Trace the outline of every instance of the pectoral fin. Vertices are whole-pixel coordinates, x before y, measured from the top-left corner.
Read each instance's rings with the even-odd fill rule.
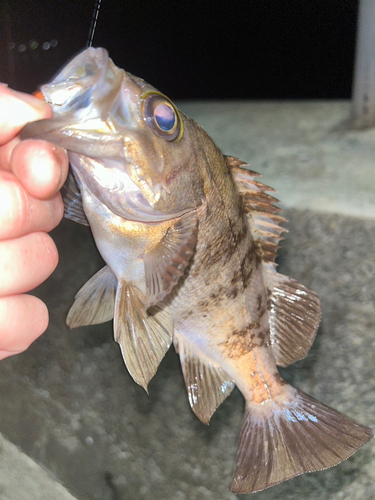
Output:
[[[168,229],[159,243],[145,254],[144,260],[146,283],[148,293],[146,301],[147,307],[163,300],[171,291],[185,271],[194,253],[195,247],[197,240],[198,215],[197,211],[192,211],[177,219]]]
[[[82,198],[80,191],[76,182],[73,174],[70,170],[66,181],[61,191],[62,196],[64,205],[64,217],[86,226],[89,226],[89,223],[87,219],[83,209]]]
[[[66,322],[70,329],[82,326],[103,323],[112,319],[114,314],[115,298],[117,280],[106,265],[90,279],[78,292],[75,297],[75,301],[68,314]]]
[[[199,355],[191,344],[180,336],[175,334],[175,346],[180,358],[185,384],[187,389],[190,406],[196,415],[203,423],[208,424],[212,415],[218,407],[226,398],[231,392],[235,386],[234,382],[219,365]]]
[[[124,280],[118,283],[116,298],[114,322],[114,339],[119,343],[126,366],[133,379],[147,391],[148,383],[155,374],[162,359],[169,348],[172,341],[173,329],[173,322],[172,317],[168,309],[153,308],[152,312],[148,312],[145,305],[143,296],[136,287],[129,285]]]

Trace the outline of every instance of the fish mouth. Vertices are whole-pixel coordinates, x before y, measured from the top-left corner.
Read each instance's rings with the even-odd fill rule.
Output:
[[[111,61],[108,52],[102,48],[94,48],[90,47],[72,58],[55,76],[49,83],[41,86],[40,90],[45,100],[52,105],[54,111],[60,115],[75,113],[75,118],[83,118],[88,110],[91,115],[94,108],[88,109],[90,103],[97,101],[105,86],[105,81],[108,74],[117,74],[110,80],[115,91],[119,85],[119,76],[121,72],[112,62],[111,69],[109,66]]]
[[[179,217],[190,211],[190,209],[166,211],[159,210],[156,206],[163,194],[162,185],[148,186],[145,180],[140,181],[142,188],[134,182],[123,164],[109,160],[105,161],[69,152],[69,160],[81,191],[87,189],[102,203],[117,216],[130,221],[145,223],[156,223]]]
[[[92,157],[114,157],[120,155],[122,150],[120,138],[116,138],[112,128],[106,123],[112,103],[112,99],[108,98],[107,102],[103,102],[103,92],[107,92],[110,97],[118,93],[123,79],[124,71],[116,67],[110,59],[107,50],[100,48],[88,48],[76,56],[48,83],[41,86],[40,91],[45,101],[51,104],[54,114],[52,118],[29,123],[24,127],[20,134],[21,140],[33,138],[47,140],[57,145],[81,154],[87,154]],[[106,143],[107,147],[103,148],[98,142]],[[111,147],[107,148],[110,142]]]
[[[148,158],[137,154],[143,149],[136,145],[145,140],[138,126],[139,100],[139,88],[125,72],[115,66],[105,49],[88,48],[76,56],[61,70],[51,82],[41,87],[41,92],[47,102],[51,103],[55,115],[50,119],[27,124],[21,132],[21,139],[34,138],[47,140],[67,150],[72,168],[81,191],[86,188],[115,214],[125,219],[144,223],[165,221],[182,215],[188,212],[190,208],[184,210],[168,209],[165,196],[169,189],[160,163],[153,168],[147,162]],[[150,142],[145,145],[146,150],[152,146]],[[140,168],[144,163],[146,168]]]

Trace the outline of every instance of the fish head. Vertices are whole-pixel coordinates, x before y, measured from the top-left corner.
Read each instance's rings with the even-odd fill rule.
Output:
[[[203,180],[197,175],[198,149],[194,144],[197,139],[195,123],[178,110],[171,100],[143,80],[128,73],[116,66],[103,48],[88,48],[71,60],[54,78],[50,83],[40,86],[44,99],[53,106],[54,118],[28,124],[21,133],[23,138],[33,137],[48,140],[67,149],[72,167],[80,188],[88,190],[117,215],[133,221],[150,222],[166,220],[182,215],[201,206],[204,198]]]

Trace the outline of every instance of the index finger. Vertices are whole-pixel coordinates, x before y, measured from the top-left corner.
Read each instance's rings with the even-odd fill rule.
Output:
[[[25,140],[15,146],[11,156],[10,165],[11,170],[20,181],[28,193],[34,197],[40,199],[47,199],[52,197],[56,192],[60,190],[64,183],[68,174],[68,160],[66,152],[62,149],[48,142],[40,140]]]
[[[15,137],[24,126],[28,123],[34,121],[52,117],[52,109],[49,104],[42,100],[36,98],[31,95],[15,91],[9,88],[5,84],[0,84],[0,145],[5,144]]]

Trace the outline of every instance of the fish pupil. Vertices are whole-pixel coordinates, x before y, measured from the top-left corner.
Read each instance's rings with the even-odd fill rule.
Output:
[[[174,110],[168,105],[163,103],[156,106],[154,112],[154,116],[157,126],[163,131],[167,132],[172,131],[175,125],[176,121],[176,116]]]

